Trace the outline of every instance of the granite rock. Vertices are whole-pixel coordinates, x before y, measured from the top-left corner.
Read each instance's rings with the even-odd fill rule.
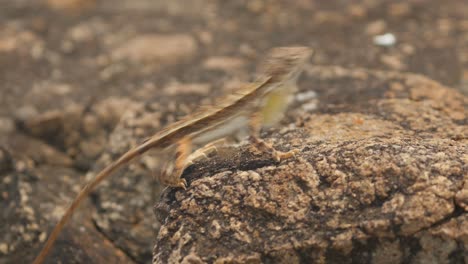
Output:
[[[168,189],[154,211],[162,224],[154,250],[153,263],[400,263],[462,263],[467,261],[468,223],[466,185],[468,174],[467,160],[468,156],[466,112],[467,98],[458,92],[418,75],[318,66],[309,68],[300,84],[300,93],[317,92],[317,107],[313,110],[296,103],[283,123],[285,128],[265,131],[264,138],[280,150],[296,149],[300,151],[297,157],[277,164],[266,154],[255,154],[248,145],[220,149],[217,156],[190,166],[183,176],[191,183],[187,191]]]

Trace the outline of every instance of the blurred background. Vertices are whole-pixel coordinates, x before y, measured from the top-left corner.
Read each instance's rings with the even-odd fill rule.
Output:
[[[262,55],[270,47],[295,44],[311,46],[316,50],[313,63],[319,65],[335,65],[420,73],[449,86],[467,91],[468,69],[468,5],[462,0],[437,1],[433,0],[386,1],[369,0],[357,1],[314,1],[306,0],[284,1],[275,0],[231,1],[192,1],[116,0],[110,1],[88,0],[1,0],[0,17],[0,75],[2,96],[0,114],[8,115],[24,105],[40,108],[64,105],[63,97],[73,98],[76,103],[92,97],[96,100],[113,95],[136,97],[135,91],[147,83],[157,86],[162,86],[174,79],[181,82],[203,82],[221,78],[249,75],[258,55]]]
[[[0,264],[24,258],[20,250],[44,240],[45,235],[37,225],[30,227],[30,236],[24,238],[24,230],[11,231],[11,226],[20,221],[31,223],[42,211],[66,204],[81,185],[84,173],[92,169],[124,112],[136,102],[153,101],[159,104],[153,108],[161,110],[149,124],[126,124],[130,126],[145,126],[153,131],[189,112],[198,104],[235,87],[253,76],[255,67],[267,50],[275,46],[306,45],[316,50],[311,65],[337,65],[348,68],[368,68],[421,74],[468,95],[468,6],[465,0],[407,0],[401,1],[355,0],[351,1],[333,0],[243,0],[235,1],[175,0],[167,1],[145,0],[0,0],[0,143],[13,145],[23,171],[35,171],[35,176],[24,173],[25,182],[49,181],[39,194],[44,196],[28,204],[35,209],[34,216],[18,211],[22,203],[3,200],[5,226],[0,244]],[[152,234],[145,231],[151,219],[140,228],[138,220],[129,220],[129,234],[105,232],[104,239],[117,240],[116,244],[132,261],[145,263],[151,256]],[[22,187],[14,189],[13,185],[22,182],[21,178],[16,182],[1,183],[4,198],[19,193]],[[144,202],[136,201],[135,208],[146,205],[145,214],[151,215],[152,201],[150,196]],[[106,230],[106,220],[94,219],[99,231]],[[8,166],[6,155],[0,155],[4,169]],[[96,232],[95,224],[89,224],[85,227]],[[136,131],[131,136],[142,137],[144,133]],[[92,200],[99,203],[102,196]]]

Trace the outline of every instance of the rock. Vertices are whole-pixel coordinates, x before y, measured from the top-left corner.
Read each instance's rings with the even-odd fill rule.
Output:
[[[93,217],[98,228],[105,236],[114,241],[115,245],[122,249],[140,264],[151,258],[151,250],[149,246],[153,239],[153,235],[159,227],[159,223],[153,221],[151,204],[157,196],[154,191],[163,188],[155,182],[152,174],[157,173],[145,166],[145,160],[151,159],[151,154],[116,172],[112,180],[104,182],[96,192],[96,206],[100,213]],[[141,105],[125,114],[118,126],[110,136],[102,155],[95,162],[94,168],[88,176],[92,177],[104,167],[111,163],[113,158],[115,158],[135,145],[149,135],[139,135],[140,131],[153,132],[159,130],[151,126],[160,126],[159,120],[161,113],[159,108],[152,114]],[[156,160],[155,168],[161,167],[161,163]]]
[[[245,62],[241,59],[233,57],[221,56],[214,56],[216,57],[211,57],[204,61],[203,63],[203,67],[207,69],[214,70],[222,70],[227,72],[236,70],[240,69],[245,66]]]
[[[167,86],[163,88],[163,92],[168,95],[172,95],[172,96],[184,94],[188,95],[195,94],[205,95],[208,94],[211,88],[210,84],[204,83],[197,83],[183,84],[175,82],[172,82]]]
[[[23,54],[27,54],[34,55],[35,51],[41,53],[44,48],[44,41],[37,35],[33,31],[23,30],[15,24],[11,25],[7,24],[0,32],[0,54],[4,53],[5,54],[13,52],[17,52]]]
[[[27,162],[28,157],[18,149],[5,150],[10,147],[0,143],[0,205],[2,209],[0,232],[0,263],[31,263],[34,257],[38,253],[46,239],[48,233],[61,216],[71,199],[76,193],[74,187],[80,180],[76,171],[62,166],[51,166],[44,164],[29,167],[25,170],[19,170],[19,164]],[[112,263],[133,263],[120,250],[112,246],[96,229],[90,218],[89,209],[83,214],[77,213],[74,218],[59,237],[59,241],[67,241],[56,244],[46,262],[55,263],[67,258],[67,263],[104,263],[108,260]],[[17,165],[14,167],[8,165],[8,169],[4,169],[5,160]],[[70,258],[70,251],[74,251],[73,258]],[[88,204],[82,207],[90,208]]]
[[[270,130],[265,134],[267,141],[273,143],[279,150],[297,149],[301,151],[297,158],[283,161],[277,165],[267,154],[254,154],[248,145],[220,149],[215,158],[195,163],[183,173],[190,185],[187,190],[167,189],[154,211],[162,224],[153,253],[153,263],[207,262],[254,263],[414,263],[462,263],[468,259],[468,223],[466,185],[468,174],[467,160],[468,154],[466,112],[468,99],[456,91],[417,75],[361,70],[350,70],[338,67],[311,67],[307,72],[305,81],[300,84],[302,94],[313,89],[318,95],[318,108],[305,111],[300,104],[291,110],[284,124],[295,124],[297,129],[290,129],[280,135],[280,129]]]
[[[114,59],[127,59],[136,62],[156,62],[173,64],[174,63],[179,63],[193,56],[198,48],[194,38],[192,36],[185,34],[164,35],[154,34],[150,34],[146,35],[141,35],[129,40],[111,52]]]
[[[1,138],[0,139],[0,146],[4,146],[8,150],[13,153],[13,154],[16,159],[29,164],[49,165],[64,166],[72,166],[72,160],[66,155],[52,146],[48,145],[41,141],[28,136],[23,135],[17,132],[15,133],[8,134]]]
[[[89,163],[78,165],[84,167],[89,167],[94,163],[93,159],[97,157],[103,149],[107,138],[107,133],[111,132],[119,121],[121,116],[135,104],[135,102],[124,98],[110,97],[92,104],[88,107],[79,104],[71,103],[62,109],[47,110],[41,113],[34,108],[25,106],[18,109],[16,113],[16,122],[24,133],[45,141],[48,143],[61,150],[65,150],[68,155],[80,163]],[[50,146],[44,145],[44,149],[50,148]]]
[[[69,145],[66,144],[71,139],[70,134],[77,132],[82,123],[81,119],[86,107],[75,103],[69,103],[67,106],[60,109],[55,108],[41,112],[34,108],[29,106],[22,107],[15,113],[15,120],[21,130],[30,135],[44,140],[62,149]]]
[[[368,15],[368,11],[366,7],[364,7],[364,5],[357,4],[353,4],[348,7],[348,10],[347,10],[350,15],[355,18],[363,18],[367,16]]]
[[[370,22],[367,26],[365,30],[365,32],[369,35],[376,35],[384,33],[385,29],[386,31],[387,26],[386,22],[383,20],[375,20],[377,21]]]
[[[4,117],[0,116],[0,135],[5,133],[5,134],[10,133],[15,130],[15,125],[13,120],[12,118]]]
[[[97,118],[98,122],[101,126],[106,126],[112,128],[117,124],[119,120],[125,112],[134,107],[137,103],[131,100],[125,98],[113,97],[109,97],[93,105],[91,112]],[[96,128],[91,129],[89,127],[88,130],[96,131]]]
[[[385,65],[391,69],[394,70],[403,70],[407,67],[405,66],[401,59],[396,56],[388,55],[383,55],[380,57],[380,61]]]
[[[6,149],[2,148],[0,148],[0,174],[2,174],[12,170],[13,168],[13,164],[12,159],[10,154]]]
[[[408,3],[403,2],[401,3],[394,3],[389,6],[388,12],[390,16],[396,17],[400,17],[409,15],[411,12],[411,5]]]
[[[64,123],[64,112],[57,110],[52,110],[39,114],[31,115],[26,118],[22,119],[21,117],[17,120],[22,124],[20,124],[22,128],[30,134],[39,137],[52,137],[58,134],[63,129]]]
[[[95,0],[47,0],[46,3],[49,8],[53,9],[58,11],[73,12],[73,13],[85,10],[91,8],[95,6],[96,2]]]

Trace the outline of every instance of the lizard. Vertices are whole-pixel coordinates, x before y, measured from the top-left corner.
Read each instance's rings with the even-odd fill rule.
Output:
[[[249,134],[249,142],[260,151],[271,153],[274,160],[278,162],[291,157],[295,155],[295,151],[284,152],[278,151],[260,138],[260,131],[262,127],[272,126],[280,120],[286,109],[291,97],[297,89],[297,80],[312,53],[312,48],[298,46],[296,47],[280,47],[274,48],[269,52],[259,70],[259,74],[255,81],[241,87],[212,105],[204,107],[190,115],[170,125],[146,139],[140,144],[124,153],[116,160],[103,169],[80,190],[50,234],[44,245],[32,264],[41,264],[51,250],[55,241],[62,230],[80,204],[94,189],[101,182],[123,166],[151,149],[167,149],[173,148],[175,159],[171,166],[158,176],[160,183],[172,187],[187,189],[187,181],[181,177],[184,170],[195,158],[190,155],[203,152],[203,147],[192,153],[193,145],[207,146],[216,141],[242,131]]]

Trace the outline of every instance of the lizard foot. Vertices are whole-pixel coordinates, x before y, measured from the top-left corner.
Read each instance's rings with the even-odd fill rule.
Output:
[[[276,162],[280,162],[280,161],[292,158],[296,158],[296,154],[300,153],[299,152],[298,150],[292,150],[287,152],[283,152],[275,150],[273,152],[273,157]]]
[[[173,180],[169,181],[167,177],[166,180],[163,180],[161,177],[161,183],[165,185],[170,187],[181,188],[185,190],[187,189],[187,182],[184,178],[180,178],[177,180]]]
[[[180,178],[179,180],[174,187],[179,187],[185,190],[187,189],[187,182],[184,178]]]
[[[164,168],[162,172],[157,178],[159,179],[160,183],[170,187],[177,187],[186,190],[187,184],[186,180],[184,178],[180,178],[180,175],[175,174],[173,163],[167,163],[162,167]]]
[[[261,139],[260,138],[251,136],[250,140],[257,149],[264,152],[272,153],[273,158],[276,162],[280,162],[282,160],[288,159],[292,157],[295,157],[296,155],[299,151],[297,150],[293,150],[286,152],[282,152],[277,150],[272,146]]]

